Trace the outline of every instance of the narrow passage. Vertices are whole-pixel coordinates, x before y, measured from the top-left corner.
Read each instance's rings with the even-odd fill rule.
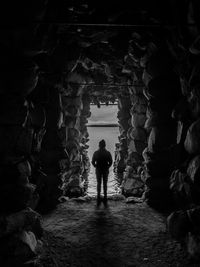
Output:
[[[152,267],[165,267],[169,266],[174,267],[199,266],[190,263],[186,256],[177,243],[170,239],[166,231],[165,218],[155,212],[144,203],[136,204],[127,204],[123,201],[109,200],[109,207],[104,209],[103,204],[100,208],[96,208],[96,201],[93,199],[89,201],[80,203],[75,200],[71,200],[59,205],[56,211],[49,215],[44,217],[43,226],[45,230],[44,241],[45,249],[41,259],[44,267],[64,267],[68,266],[73,267],[141,267],[145,266]]]

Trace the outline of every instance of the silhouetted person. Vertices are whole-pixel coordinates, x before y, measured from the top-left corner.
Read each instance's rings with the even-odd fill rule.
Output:
[[[94,152],[92,159],[92,165],[96,168],[97,188],[97,205],[99,205],[101,201],[101,183],[103,179],[104,198],[104,203],[106,206],[107,202],[107,183],[108,179],[109,169],[111,167],[113,160],[112,162],[112,157],[110,152],[106,150],[106,144],[104,140],[101,140],[99,143],[99,148],[98,150]]]

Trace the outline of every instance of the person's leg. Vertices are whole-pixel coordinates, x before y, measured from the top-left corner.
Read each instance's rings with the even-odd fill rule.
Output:
[[[97,202],[100,202],[101,190],[101,179],[102,181],[101,177],[102,175],[100,171],[96,169],[96,173],[97,185]]]
[[[107,201],[107,186],[108,176],[109,172],[108,171],[104,171],[103,174],[103,182],[104,196],[104,201]]]

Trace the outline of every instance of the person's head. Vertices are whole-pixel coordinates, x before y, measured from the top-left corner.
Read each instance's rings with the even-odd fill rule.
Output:
[[[101,140],[99,143],[99,148],[105,148],[106,147],[106,143],[105,140]]]

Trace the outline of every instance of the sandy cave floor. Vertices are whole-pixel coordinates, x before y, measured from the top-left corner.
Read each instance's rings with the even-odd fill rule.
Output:
[[[45,230],[44,239],[44,252],[41,258],[44,267],[68,267],[101,267],[151,267],[165,267],[170,266],[174,267],[199,266],[198,264],[191,263],[185,254],[177,243],[171,239],[166,231],[166,225],[165,218],[154,211],[144,203],[128,204],[123,201],[119,201],[109,200],[107,209],[102,205],[97,209],[95,199],[88,202],[80,203],[76,201],[68,201],[59,205],[55,211],[48,215],[44,216],[43,226]]]

